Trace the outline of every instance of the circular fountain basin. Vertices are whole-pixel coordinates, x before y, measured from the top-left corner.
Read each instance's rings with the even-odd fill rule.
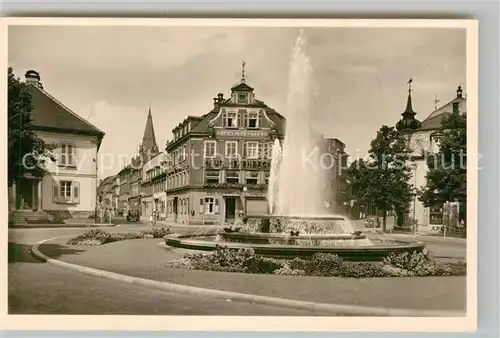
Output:
[[[416,252],[420,252],[425,248],[425,244],[421,242],[406,241],[396,240],[389,237],[381,240],[372,239],[372,244],[367,246],[355,245],[298,245],[288,242],[284,244],[250,243],[226,241],[216,240],[218,236],[202,236],[195,234],[186,234],[177,236],[169,235],[164,237],[165,242],[168,246],[187,249],[205,251],[215,251],[217,247],[222,246],[234,249],[253,249],[256,254],[266,256],[277,258],[288,258],[292,259],[296,257],[307,258],[319,253],[335,254],[346,260],[353,261],[377,261],[382,259],[392,253]],[[277,234],[243,234],[246,235],[251,235],[255,238],[271,240],[276,238]],[[290,236],[281,235],[281,239],[292,240],[296,240],[298,236]],[[318,240],[325,240],[325,237],[334,237],[339,241],[339,236],[316,236]],[[231,233],[230,237],[240,235],[236,233]],[[219,234],[220,237],[229,234]]]

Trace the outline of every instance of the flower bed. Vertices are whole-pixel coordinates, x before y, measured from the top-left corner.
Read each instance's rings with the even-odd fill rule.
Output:
[[[68,245],[85,245],[83,246],[101,245],[118,241],[130,239],[157,238],[162,238],[167,235],[172,233],[169,228],[155,228],[151,230],[146,230],[139,232],[117,233],[111,233],[98,229],[94,229],[86,231],[82,234],[76,237],[72,238],[68,241]]]
[[[252,249],[232,249],[218,245],[215,251],[208,253],[188,253],[183,258],[167,263],[167,267],[182,268],[194,270],[201,270],[248,273],[257,274],[267,274],[305,276],[343,277],[348,278],[391,277],[428,276],[458,276],[466,274],[466,262],[446,263],[440,263],[436,261],[428,254],[413,252],[414,253],[391,254],[381,262],[347,262],[337,255],[329,254],[316,254],[309,260],[297,258],[291,260],[275,259],[256,255]]]

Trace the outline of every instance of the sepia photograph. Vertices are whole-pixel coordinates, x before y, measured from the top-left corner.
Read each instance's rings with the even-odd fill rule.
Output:
[[[120,316],[169,316],[167,329],[183,317],[185,328],[195,328],[198,318],[239,318],[259,330],[259,317],[269,325],[290,325],[312,317],[341,321],[363,316],[349,327],[361,330],[371,317],[428,319],[450,319],[447,325],[476,320],[477,210],[477,22],[473,20],[276,20],[171,19],[167,20],[47,19],[13,19],[8,23],[6,47],[8,162],[4,208],[8,218],[7,317],[21,326],[23,315],[56,315],[47,327],[64,327],[59,318],[100,318],[100,328],[115,327],[106,318],[120,317],[124,328],[137,318]],[[146,317],[142,329],[150,321],[161,322],[161,317]]]

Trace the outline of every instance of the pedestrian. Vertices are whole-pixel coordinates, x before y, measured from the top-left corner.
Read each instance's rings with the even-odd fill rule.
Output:
[[[150,216],[150,224],[153,228],[155,225],[155,220],[154,211]]]

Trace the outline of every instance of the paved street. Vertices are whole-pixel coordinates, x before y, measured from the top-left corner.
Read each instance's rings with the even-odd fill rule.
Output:
[[[109,314],[172,315],[249,315],[300,316],[311,315],[306,312],[252,304],[235,302],[175,294],[84,275],[79,273],[42,263],[32,257],[28,251],[34,243],[41,240],[58,236],[82,233],[83,229],[10,229],[9,234],[9,267],[8,271],[9,289],[9,313],[14,314]],[[105,230],[114,232],[142,228],[146,226],[135,224]]]

